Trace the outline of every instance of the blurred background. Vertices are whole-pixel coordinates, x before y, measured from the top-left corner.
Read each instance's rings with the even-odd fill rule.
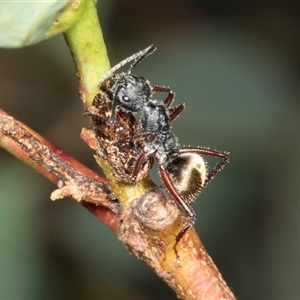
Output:
[[[170,86],[176,93],[176,104],[186,102],[186,109],[173,124],[173,130],[183,145],[199,145],[230,152],[231,161],[208,186],[193,205],[197,214],[196,228],[206,248],[238,299],[300,299],[300,135],[300,87],[300,2],[254,3],[238,1],[99,1],[98,10],[112,65],[153,43],[159,50],[137,67],[134,73],[147,77],[153,84]],[[146,266],[134,258],[116,238],[114,234],[91,214],[71,199],[51,202],[49,197],[55,186],[0,148],[0,299],[176,299],[176,295]],[[79,137],[80,129],[89,125],[83,117],[83,110],[77,91],[77,81],[71,56],[62,36],[58,36],[42,43],[22,49],[0,49],[0,66],[1,108],[20,120],[97,172],[101,172],[94,161],[92,152]],[[158,185],[157,167],[152,173]]]

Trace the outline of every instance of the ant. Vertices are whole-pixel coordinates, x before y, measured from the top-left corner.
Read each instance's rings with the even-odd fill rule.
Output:
[[[178,205],[180,209],[184,211],[187,216],[189,221],[176,237],[178,242],[185,232],[195,222],[195,214],[190,204],[214,176],[219,171],[220,171],[229,160],[229,153],[210,149],[203,147],[180,147],[177,139],[171,130],[171,122],[185,109],[183,104],[173,107],[169,107],[173,101],[175,96],[174,92],[167,87],[163,86],[152,86],[148,80],[143,77],[132,75],[132,72],[139,63],[153,53],[157,48],[153,44],[125,59],[108,71],[101,80],[99,84],[100,90],[105,93],[112,102],[110,118],[106,122],[114,124],[117,107],[126,112],[134,113],[141,112],[138,135],[133,137],[136,140],[142,140],[144,144],[143,150],[136,160],[133,170],[132,177],[132,181],[135,181],[144,163],[150,156],[154,157],[158,164],[161,178],[166,187]],[[221,161],[208,173],[203,155],[221,158]],[[163,102],[152,99],[152,94],[156,92],[166,92],[169,94]],[[115,71],[134,60],[126,72],[115,74]]]

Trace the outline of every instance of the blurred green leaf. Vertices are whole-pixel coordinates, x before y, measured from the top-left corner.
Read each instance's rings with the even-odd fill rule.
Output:
[[[30,1],[23,0],[19,1],[10,1],[4,2],[0,1],[0,47],[15,48],[30,45],[38,42],[48,37],[46,34],[49,29],[58,18],[65,8],[66,8],[73,2],[70,0],[36,1]]]

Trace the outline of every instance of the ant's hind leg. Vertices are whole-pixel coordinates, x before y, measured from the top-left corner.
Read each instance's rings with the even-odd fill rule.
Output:
[[[223,168],[225,164],[229,162],[229,152],[224,152],[216,150],[212,150],[204,147],[183,147],[179,149],[179,153],[182,154],[187,154],[194,153],[194,154],[210,156],[214,157],[221,158],[221,161],[217,164],[214,167],[211,171],[207,174],[206,179],[202,187],[206,186],[209,181]]]

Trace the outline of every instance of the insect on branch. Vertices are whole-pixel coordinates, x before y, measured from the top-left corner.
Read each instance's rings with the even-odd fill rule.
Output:
[[[215,174],[219,172],[228,161],[228,153],[201,147],[181,147],[171,129],[171,122],[184,110],[184,103],[171,107],[175,94],[169,87],[153,85],[142,76],[133,75],[132,72],[137,65],[157,49],[152,45],[120,62],[104,75],[99,84],[100,91],[95,97],[91,106],[85,111],[91,120],[91,130],[83,131],[85,135],[93,135],[97,143],[88,143],[96,152],[96,160],[111,166],[104,170],[109,184],[113,191],[119,198],[121,209],[118,237],[137,257],[145,262],[176,291],[178,297],[185,299],[236,299],[232,293],[201,243],[192,225],[195,219],[195,213],[190,205]],[[146,181],[154,160],[158,163],[160,174],[166,190],[149,185],[148,189],[134,198],[127,190],[137,190]],[[211,170],[207,169],[203,156],[212,156],[221,160]],[[168,93],[163,102],[153,99],[154,93]],[[133,62],[127,71],[116,73],[121,67]],[[140,113],[140,119],[136,118],[136,112]]]

